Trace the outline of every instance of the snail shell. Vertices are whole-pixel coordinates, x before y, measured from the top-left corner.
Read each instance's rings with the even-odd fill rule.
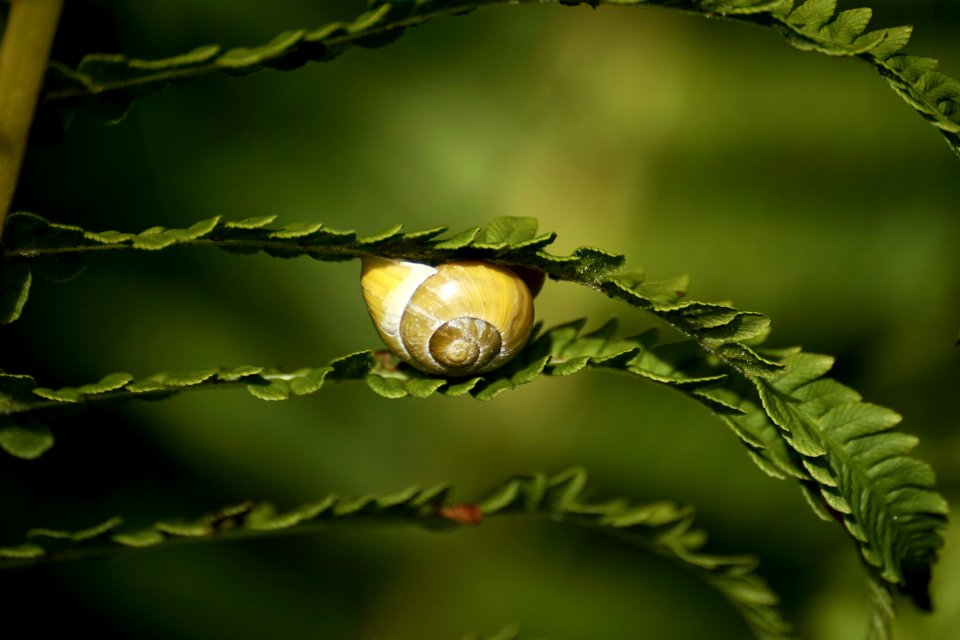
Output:
[[[412,366],[429,373],[445,376],[463,376],[488,372],[504,364],[516,355],[529,337],[533,322],[533,304],[530,290],[521,278],[508,268],[480,261],[457,261],[434,266],[367,255],[362,258],[361,290],[369,312],[378,332],[391,351]]]

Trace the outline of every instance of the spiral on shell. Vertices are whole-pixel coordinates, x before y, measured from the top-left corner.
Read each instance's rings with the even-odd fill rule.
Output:
[[[456,261],[434,266],[367,255],[362,260],[361,288],[367,307],[378,333],[393,353],[411,365],[426,372],[446,376],[464,376],[488,372],[504,364],[517,354],[529,337],[533,322],[533,297],[523,279],[507,267],[474,260]]]

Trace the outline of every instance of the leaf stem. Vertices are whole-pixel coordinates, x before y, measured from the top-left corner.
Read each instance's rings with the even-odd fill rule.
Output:
[[[19,175],[35,108],[44,77],[52,43],[64,0],[11,0],[6,27],[0,47],[0,242],[2,242],[3,229]]]

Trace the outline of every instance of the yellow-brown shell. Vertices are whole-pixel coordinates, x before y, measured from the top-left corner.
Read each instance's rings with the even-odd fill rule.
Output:
[[[504,364],[517,354],[529,337],[533,322],[533,305],[531,293],[523,280],[508,268],[480,261],[456,261],[435,266],[365,255],[362,261],[361,288],[369,312],[378,332],[391,351],[411,365],[426,372],[446,376],[464,376],[488,372]]]

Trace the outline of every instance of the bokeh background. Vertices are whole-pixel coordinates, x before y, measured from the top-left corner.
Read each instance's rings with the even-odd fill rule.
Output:
[[[144,98],[116,128],[77,119],[57,147],[30,149],[15,206],[97,230],[185,225],[218,214],[234,219],[268,214],[370,233],[400,221],[412,229],[445,224],[457,230],[503,215],[531,215],[559,235],[554,252],[590,245],[625,254],[655,278],[691,273],[693,300],[726,300],[773,317],[772,344],[837,355],[836,377],[905,416],[903,427],[922,438],[916,454],[934,465],[947,498],[960,496],[960,352],[953,347],[960,324],[960,164],[940,138],[865,65],[793,50],[773,31],[647,8],[499,6],[421,26],[383,50],[355,50],[330,63],[242,78],[209,77]],[[81,528],[122,513],[131,527],[161,518],[198,515],[248,497],[290,506],[331,493],[391,492],[413,484],[453,483],[466,500],[514,473],[586,466],[598,494],[695,504],[715,552],[754,553],[804,638],[858,638],[865,628],[866,596],[856,552],[840,528],[816,520],[793,484],[768,478],[751,463],[734,435],[699,406],[671,391],[598,372],[566,379],[541,380],[482,404],[468,398],[386,401],[359,384],[329,386],[314,396],[267,404],[238,391],[190,393],[161,403],[135,403],[57,422],[57,446],[35,463],[5,458],[0,466],[4,503],[0,543],[17,543],[28,527]],[[519,624],[526,637],[613,639],[743,638],[741,620],[715,593],[669,562],[580,529],[514,518],[444,535],[412,529],[339,528],[309,536],[180,547],[0,575],[6,618],[23,617],[40,629],[96,629],[101,637],[151,638],[268,637],[442,639]],[[34,375],[44,387],[85,383],[113,371],[148,373],[250,363],[296,369],[379,344],[358,294],[358,265],[234,255],[211,249],[176,248],[164,252],[94,255],[82,276],[62,286],[39,280],[20,322],[0,329],[0,369]],[[143,58],[166,57],[212,41],[228,47],[265,42],[281,31],[351,18],[363,10],[361,1],[168,0],[155,3],[70,0],[54,56],[73,65],[87,51],[116,51]],[[875,26],[917,25],[909,52],[940,58],[945,72],[960,76],[960,7],[947,0],[874,0]],[[953,527],[932,584],[937,613],[923,616],[902,601],[899,639],[951,638],[960,624],[960,530]],[[653,325],[652,319],[573,284],[547,283],[536,312],[548,325],[587,316],[592,328],[617,315],[626,333]]]

